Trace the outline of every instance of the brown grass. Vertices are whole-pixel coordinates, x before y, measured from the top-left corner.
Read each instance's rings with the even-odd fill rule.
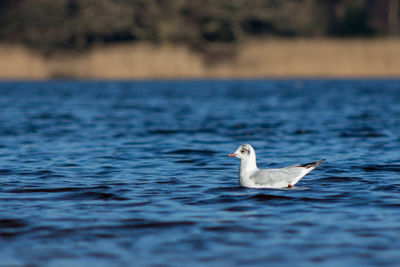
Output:
[[[45,79],[61,77],[68,78],[103,79],[140,79],[163,78],[241,78],[264,77],[400,77],[400,39],[353,39],[349,40],[329,39],[268,39],[250,41],[240,46],[237,55],[230,60],[211,65],[205,63],[202,56],[182,46],[163,45],[159,46],[144,43],[126,44],[94,48],[83,54],[72,52],[59,53],[47,58],[28,49],[20,46],[0,45],[0,79]]]

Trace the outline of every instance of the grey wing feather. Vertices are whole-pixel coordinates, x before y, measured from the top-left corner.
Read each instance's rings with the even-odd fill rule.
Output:
[[[293,184],[297,182],[299,177],[301,177],[304,173],[304,168],[297,166],[290,166],[285,168],[279,169],[269,169],[259,170],[249,177],[257,184],[260,185],[278,185],[282,184],[282,186],[286,186],[289,184]]]

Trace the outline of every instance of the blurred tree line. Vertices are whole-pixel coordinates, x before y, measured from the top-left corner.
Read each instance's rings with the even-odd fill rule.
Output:
[[[98,43],[111,43],[143,40],[155,43],[183,43],[201,51],[220,45],[235,45],[248,38],[276,36],[281,37],[315,37],[386,36],[399,34],[399,0],[0,0],[0,41],[21,43],[46,50],[61,49],[84,49]]]

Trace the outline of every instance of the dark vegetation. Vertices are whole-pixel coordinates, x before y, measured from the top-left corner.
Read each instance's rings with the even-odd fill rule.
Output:
[[[271,36],[284,37],[365,37],[399,35],[399,0],[133,0],[0,0],[0,42],[20,43],[46,51],[57,49],[68,49],[81,50],[100,43],[105,44],[120,42],[148,41],[154,43],[176,43],[185,44],[200,51],[208,52],[219,47],[232,47],[246,39]]]

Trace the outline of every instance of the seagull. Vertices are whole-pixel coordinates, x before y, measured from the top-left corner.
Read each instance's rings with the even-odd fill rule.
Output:
[[[303,177],[322,163],[325,159],[310,163],[293,165],[282,168],[270,169],[258,169],[256,162],[256,154],[254,148],[249,144],[240,145],[235,152],[228,155],[230,157],[235,157],[241,160],[239,170],[239,184],[244,187],[253,188],[288,188],[292,187]]]

